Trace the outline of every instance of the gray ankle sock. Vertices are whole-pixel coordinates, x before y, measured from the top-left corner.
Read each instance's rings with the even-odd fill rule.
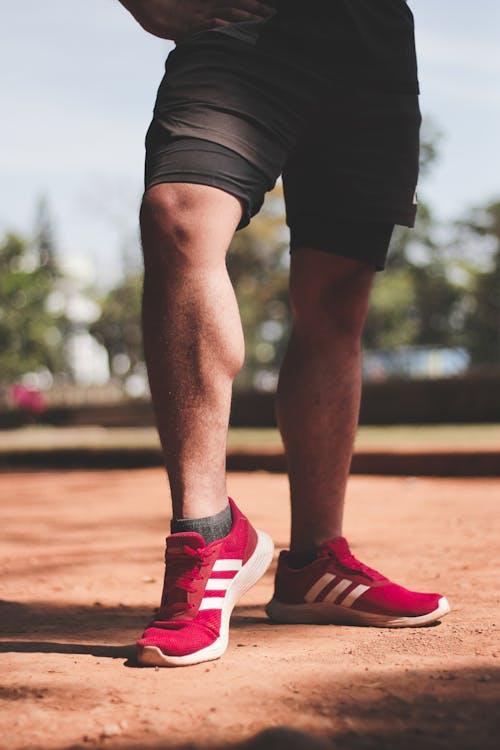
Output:
[[[173,519],[171,522],[171,534],[185,532],[195,532],[201,535],[204,539],[207,545],[228,535],[232,527],[232,515],[230,506],[228,502],[226,508],[214,515],[206,517],[194,519]]]

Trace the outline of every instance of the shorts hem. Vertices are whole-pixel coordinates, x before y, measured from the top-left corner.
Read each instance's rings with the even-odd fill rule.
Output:
[[[336,212],[332,216],[332,220],[360,222],[371,222],[383,224],[390,224],[412,228],[414,227],[416,218],[417,207],[416,205],[411,209],[397,209],[387,206],[378,206],[370,209],[346,211],[341,213]]]
[[[369,264],[379,271],[384,270],[394,226],[393,222],[370,221],[357,219],[330,220],[327,225],[316,221],[314,216],[303,217],[302,225],[298,224],[291,230],[290,247],[290,253],[300,248],[311,249]]]
[[[216,188],[230,194],[241,202],[242,206],[242,217],[238,225],[237,230],[244,228],[249,224],[252,217],[252,211],[248,199],[245,195],[234,188],[234,186],[221,179],[214,180],[213,176],[200,174],[190,175],[185,172],[172,172],[167,175],[159,176],[153,178],[147,181],[145,185],[145,192],[156,185],[172,183],[197,184]]]
[[[214,128],[205,123],[199,126],[178,121],[171,121],[160,111],[154,111],[154,120],[173,138],[193,138],[221,146],[234,152],[264,174],[271,185],[276,179],[275,174],[276,170],[275,163],[265,159],[265,144],[260,143],[254,147],[251,140],[250,132],[247,139],[241,138],[234,134],[234,130],[231,126],[232,122],[240,123],[240,119],[233,113],[226,113],[227,121],[226,128]]]
[[[325,244],[314,242],[305,243],[300,241],[298,242],[290,243],[290,254],[300,248],[306,248],[324,253],[330,255],[335,255],[352,260],[362,262],[372,266],[376,272],[385,270],[387,255],[385,255],[383,259],[363,256],[349,252],[343,252],[337,249],[334,252],[331,248],[331,244],[328,248]]]

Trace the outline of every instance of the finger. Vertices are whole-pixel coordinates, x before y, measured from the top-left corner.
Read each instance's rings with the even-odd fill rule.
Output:
[[[257,15],[243,10],[239,10],[234,8],[228,8],[224,9],[220,9],[217,13],[215,18],[226,21],[230,23],[235,23],[249,21],[261,21],[267,18],[269,16]]]
[[[232,24],[229,22],[219,18],[215,18],[211,23],[211,28],[230,26]]]
[[[257,0],[219,0],[218,7],[221,8],[245,11],[259,17],[268,17],[272,15],[276,12],[275,8],[268,5]],[[220,14],[217,9],[213,12]]]

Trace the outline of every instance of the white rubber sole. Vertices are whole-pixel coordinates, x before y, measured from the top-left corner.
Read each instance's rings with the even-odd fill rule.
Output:
[[[273,559],[274,545],[270,536],[265,532],[257,531],[258,538],[256,547],[252,555],[233,579],[230,586],[227,590],[221,612],[221,624],[219,637],[209,646],[196,652],[182,656],[171,656],[164,654],[157,646],[144,646],[138,648],[137,657],[139,664],[147,666],[158,666],[165,667],[186,666],[220,658],[227,648],[229,633],[229,624],[232,611],[237,602],[265,573]]]
[[[419,627],[437,621],[450,612],[450,605],[445,597],[441,597],[436,609],[426,614],[414,617],[391,617],[384,615],[367,613],[327,602],[322,602],[294,605],[284,604],[273,598],[266,606],[266,612],[272,620],[280,623],[297,624],[344,624],[394,628],[407,627]]]

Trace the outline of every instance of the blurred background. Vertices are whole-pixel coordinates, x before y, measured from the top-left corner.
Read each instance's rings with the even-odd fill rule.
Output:
[[[142,189],[143,143],[166,56],[172,45],[145,33],[116,0],[53,0],[49,3],[27,0],[3,8],[0,30],[0,77],[2,84],[0,131],[0,428],[36,422],[72,423],[71,409],[94,409],[88,423],[152,424],[140,329],[141,260],[137,216]],[[415,0],[409,4],[415,15],[424,122],[418,220],[415,230],[396,230],[387,271],[378,275],[365,334],[364,378],[366,387],[361,420],[367,423],[468,422],[500,422],[500,122],[500,7],[495,0],[478,0],[473,6],[465,0]],[[228,260],[245,327],[247,362],[235,385],[234,424],[273,425],[272,396],[290,325],[287,288],[289,257],[280,183],[250,227],[236,235]],[[96,408],[116,406],[122,417],[99,417]]]

